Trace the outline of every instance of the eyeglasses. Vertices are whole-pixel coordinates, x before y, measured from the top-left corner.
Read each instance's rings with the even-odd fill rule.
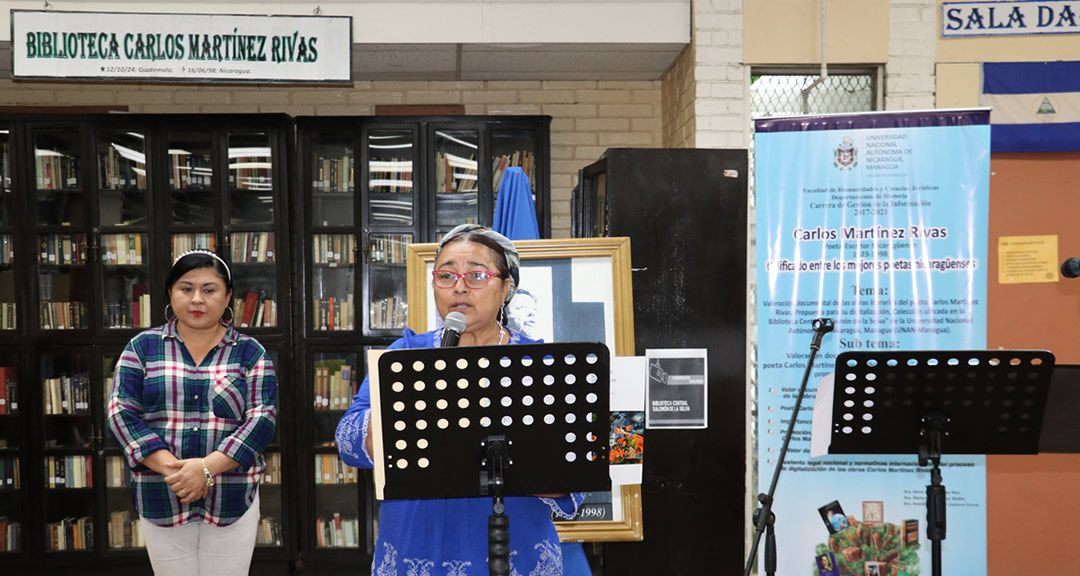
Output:
[[[460,279],[464,279],[466,286],[472,289],[480,289],[485,288],[491,278],[501,278],[503,276],[482,270],[472,271],[461,274],[448,270],[436,270],[432,272],[434,286],[439,288],[448,289],[455,287]]]

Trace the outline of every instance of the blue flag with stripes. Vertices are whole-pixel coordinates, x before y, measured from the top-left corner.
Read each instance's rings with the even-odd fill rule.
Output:
[[[991,107],[991,152],[1055,152],[1080,150],[1080,61],[1058,62],[983,63],[982,105]]]

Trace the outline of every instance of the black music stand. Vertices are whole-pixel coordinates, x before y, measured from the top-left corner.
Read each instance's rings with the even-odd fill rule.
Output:
[[[946,491],[941,482],[940,461],[942,454],[1037,454],[1055,357],[1048,351],[1016,350],[979,350],[975,351],[913,351],[843,352],[836,359],[830,454],[917,454],[920,466],[932,465],[931,484],[927,486],[927,537],[932,543],[932,576],[941,576],[941,542],[946,537]]]
[[[383,353],[378,360],[378,386],[372,386],[373,407],[378,400],[381,435],[375,439],[376,485],[386,499],[418,499],[492,496],[494,513],[489,519],[489,570],[492,575],[509,575],[509,519],[504,514],[503,496],[610,490],[609,459],[609,400],[610,361],[608,348],[600,343],[558,343],[548,344],[395,350]]]

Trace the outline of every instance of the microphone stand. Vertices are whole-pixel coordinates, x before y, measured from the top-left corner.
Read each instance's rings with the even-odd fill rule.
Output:
[[[819,318],[812,322],[814,334],[811,346],[811,351],[778,459],[767,494],[761,492],[757,498],[761,506],[752,514],[756,530],[755,539],[749,553],[745,567],[744,576],[750,576],[762,535],[766,533],[765,556],[765,571],[768,576],[774,576],[776,571],[776,547],[774,530],[775,516],[772,511],[773,498],[796,422],[797,418],[811,372],[824,335],[834,329],[833,319]]]

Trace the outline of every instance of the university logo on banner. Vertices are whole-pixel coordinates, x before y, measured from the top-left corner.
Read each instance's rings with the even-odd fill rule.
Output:
[[[1080,150],[1080,62],[1038,62],[1034,63],[984,63],[983,68],[983,86],[981,104],[991,107],[991,143],[993,152],[1055,152]]]

